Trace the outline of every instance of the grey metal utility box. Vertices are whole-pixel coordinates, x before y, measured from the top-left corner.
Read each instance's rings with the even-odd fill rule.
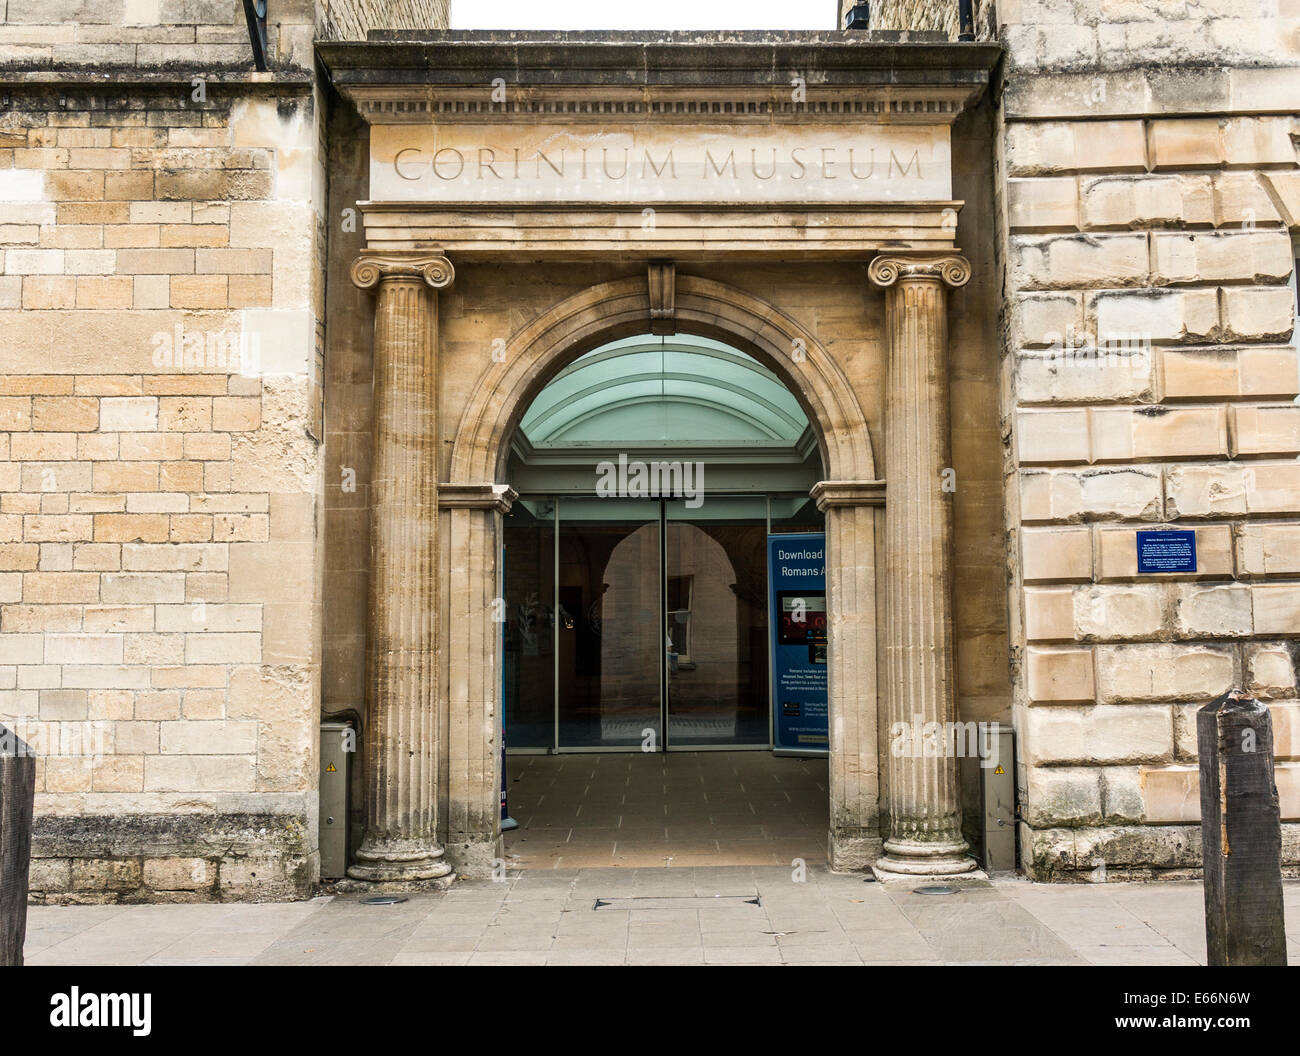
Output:
[[[320,815],[319,833],[321,880],[338,879],[345,876],[348,863],[349,803],[351,760],[355,752],[355,732],[350,724],[339,722],[323,722],[321,728],[319,803]]]
[[[984,869],[989,872],[1015,871],[1016,859],[1015,767],[1013,728],[1008,724],[988,723],[979,737],[980,763],[981,821],[984,853]]]

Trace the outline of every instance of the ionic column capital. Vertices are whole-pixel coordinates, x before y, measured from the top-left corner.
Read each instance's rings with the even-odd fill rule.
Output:
[[[430,252],[409,253],[364,251],[351,266],[350,275],[353,284],[362,289],[372,289],[385,280],[414,279],[421,280],[434,290],[448,289],[453,283],[455,274],[453,265],[445,255]]]
[[[965,285],[971,277],[971,267],[968,258],[958,253],[938,251],[901,251],[880,253],[871,262],[868,268],[868,276],[874,284],[883,287],[889,287],[900,281],[916,280],[925,281],[938,281],[955,288]]]

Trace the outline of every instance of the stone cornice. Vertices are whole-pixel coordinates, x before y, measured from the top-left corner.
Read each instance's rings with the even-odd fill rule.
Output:
[[[475,484],[463,484],[441,483],[438,491],[439,507],[445,509],[470,509],[493,510],[504,514],[509,512],[518,495],[509,485],[491,483]]]
[[[867,506],[880,507],[885,505],[886,486],[884,480],[870,481],[820,481],[809,491],[819,510],[823,511],[832,508]]]
[[[1001,51],[998,45],[934,43],[872,43],[852,33],[599,33],[525,34],[497,32],[423,31],[364,42],[318,42],[317,49],[334,83],[372,123],[392,124],[437,121],[535,121],[549,117],[572,121],[644,120],[657,122],[810,120],[948,123],[982,94]],[[795,101],[791,81],[802,77],[802,99]]]
[[[451,262],[441,254],[425,252],[404,253],[399,251],[380,252],[364,251],[351,266],[350,275],[352,282],[361,289],[369,289],[388,279],[421,279],[431,288],[440,290],[448,288],[453,284],[455,272]]]
[[[965,285],[971,277],[971,269],[969,259],[957,253],[911,252],[886,252],[878,253],[868,267],[868,276],[874,284],[883,287],[890,286],[901,280],[937,280],[955,288]]]

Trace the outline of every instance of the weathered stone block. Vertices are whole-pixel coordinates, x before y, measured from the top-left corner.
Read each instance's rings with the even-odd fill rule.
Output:
[[[1074,229],[1079,226],[1076,177],[1059,177],[1047,179],[1012,179],[1007,182],[1008,225],[1015,231],[1038,231]]]
[[[1213,637],[1242,637],[1252,633],[1250,588],[1242,584],[1176,584],[1174,588],[1175,606],[1175,624],[1177,635],[1184,638]]]
[[[1293,404],[1267,406],[1235,406],[1230,409],[1229,420],[1231,444],[1230,453],[1235,456],[1246,455],[1288,455],[1300,452],[1300,406]]]
[[[1300,625],[1300,585],[1284,583],[1278,584],[1261,584],[1250,586],[1254,618],[1254,630],[1257,635],[1282,636],[1295,635]]]
[[[1261,340],[1289,338],[1293,332],[1295,313],[1295,297],[1287,287],[1228,287],[1223,289],[1223,320],[1227,338],[1235,340]]]
[[[107,398],[101,401],[100,410],[100,429],[104,431],[155,431],[158,427],[158,403],[156,397],[125,397],[121,398]]]
[[[1230,646],[1154,644],[1100,645],[1095,647],[1098,699],[1105,703],[1197,701],[1205,702],[1230,688],[1235,676],[1234,656]]]
[[[1190,289],[1176,291],[1162,290],[1120,291],[1090,295],[1089,304],[1097,320],[1097,339],[1100,344],[1110,344],[1193,341],[1206,339],[1217,331],[1219,324],[1218,293],[1213,289]]]
[[[1016,413],[1016,445],[1020,463],[1062,463],[1091,461],[1088,426],[1090,413],[1087,409],[1071,410],[1021,410]]]
[[[1029,698],[1036,702],[1091,702],[1095,694],[1092,654],[1088,649],[1057,649],[1031,646],[1027,651],[1027,687]]]
[[[1247,645],[1245,651],[1245,663],[1248,680],[1247,687],[1252,694],[1270,698],[1296,696],[1296,660],[1285,642],[1271,643],[1252,643]],[[1278,743],[1278,731],[1275,723],[1275,743]],[[1293,731],[1300,736],[1300,726]]]
[[[1293,267],[1290,240],[1282,230],[1263,231],[1176,233],[1156,233],[1151,237],[1155,270],[1154,281],[1163,284],[1230,282],[1285,282]]]
[[[1013,346],[1064,348],[1071,344],[1067,335],[1083,333],[1083,301],[1080,293],[1017,293],[1011,318]]]
[[[1199,772],[1197,766],[1182,764],[1170,764],[1163,767],[1141,767],[1142,798],[1145,820],[1151,823],[1191,823],[1200,821]]]
[[[1076,589],[1073,599],[1074,638],[1083,641],[1136,640],[1158,638],[1168,625],[1168,594],[1164,584],[1142,584],[1129,586],[1090,586]]]
[[[1246,523],[1240,526],[1237,540],[1238,552],[1238,569],[1243,576],[1300,574],[1300,524],[1258,524]]]
[[[1021,235],[1011,239],[1013,281],[1019,289],[1081,288],[1101,286],[1110,287],[1144,284],[1149,272],[1147,238],[1146,234],[1119,234],[1097,235],[1084,234],[1034,238]]]
[[[200,858],[155,858],[144,861],[143,876],[145,885],[152,889],[162,891],[173,891],[177,890],[194,891],[212,887],[216,880],[216,866],[211,860]]]
[[[1031,707],[1025,714],[1025,734],[1023,742],[1028,763],[1033,766],[1115,764],[1165,761],[1171,757],[1173,748],[1170,710],[1167,705],[1128,704],[1113,706],[1098,705],[1088,707],[1054,706]]]
[[[1103,175],[1080,181],[1080,210],[1083,228],[1135,228],[1170,226],[1212,225],[1215,219],[1214,198],[1209,176],[1164,175]]]
[[[1073,588],[1026,588],[1024,592],[1024,604],[1026,635],[1029,641],[1073,641],[1074,626]]]
[[[1098,770],[1102,796],[1102,808],[1103,820],[1112,823],[1137,823],[1142,821],[1144,810],[1141,791],[1140,766],[1107,766]]]
[[[1021,531],[1022,575],[1025,582],[1048,581],[1068,582],[1090,580],[1092,576],[1092,556],[1091,535],[1088,527],[1026,528]]]
[[[1224,456],[1228,454],[1228,433],[1225,409],[1221,407],[1184,407],[1148,406],[1135,409],[1123,408],[1099,408],[1091,413],[1093,457],[1099,461],[1126,461],[1134,459],[1158,459]]]
[[[1026,801],[1024,807],[1024,817],[1035,825],[1074,825],[1095,823],[1101,820],[1102,812],[1099,770],[1094,767],[1032,767],[1026,771]]]
[[[138,858],[117,859],[75,858],[71,862],[71,885],[72,890],[99,892],[107,891],[122,892],[135,890],[142,884],[142,861]]]
[[[1006,152],[1009,174],[1013,176],[1029,176],[1053,174],[1068,171],[1142,171],[1146,164],[1146,139],[1142,123],[1138,120],[1124,121],[1109,121],[1008,123]]]

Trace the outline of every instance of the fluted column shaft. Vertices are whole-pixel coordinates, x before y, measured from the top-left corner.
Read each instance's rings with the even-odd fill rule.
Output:
[[[879,629],[877,606],[876,543],[884,502],[884,481],[821,481],[810,492],[825,515],[827,612],[829,616],[828,683],[829,705],[830,862],[833,869],[846,871],[867,868],[881,855],[877,694],[877,644]]]
[[[438,472],[437,356],[437,289],[450,286],[453,272],[445,257],[418,257],[364,256],[352,268],[353,281],[363,288],[378,287],[374,332],[373,461],[369,484],[370,546],[367,640],[368,681],[363,745],[367,791],[365,834],[349,876],[374,881],[424,880],[445,876],[451,871],[437,838],[438,736],[436,678]]]
[[[886,288],[886,333],[888,348],[885,405],[885,441],[887,492],[885,521],[886,585],[885,639],[888,834],[879,871],[929,876],[965,872],[976,867],[962,836],[957,764],[948,725],[956,720],[951,591],[952,492],[944,488],[944,470],[951,467],[946,309],[947,286],[962,286],[969,278],[969,264],[962,256],[930,252],[877,256],[868,270],[873,281]]]

